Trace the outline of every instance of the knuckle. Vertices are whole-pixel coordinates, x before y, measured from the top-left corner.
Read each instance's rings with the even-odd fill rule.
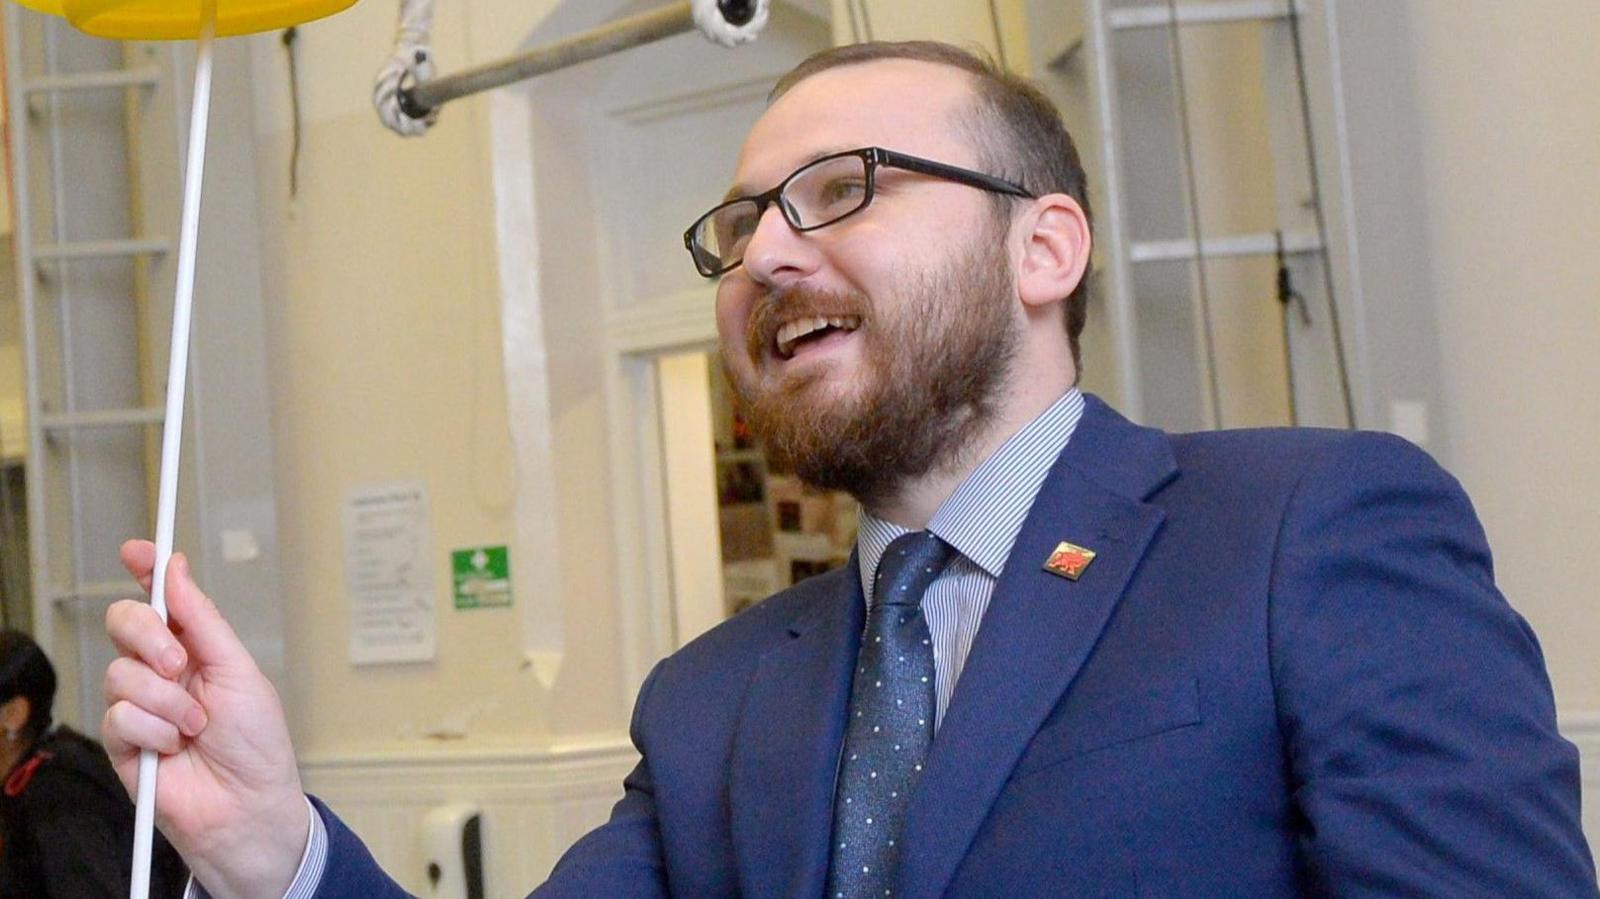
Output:
[[[137,625],[142,609],[148,608],[144,603],[131,599],[121,599],[111,604],[106,610],[106,627],[111,636],[130,636]]]

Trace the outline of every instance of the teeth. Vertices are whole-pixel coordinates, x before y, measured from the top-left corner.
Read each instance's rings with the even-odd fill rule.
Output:
[[[777,348],[780,355],[786,358],[790,357],[795,343],[803,337],[828,327],[849,331],[857,330],[861,320],[855,316],[839,316],[837,317],[808,317],[795,320],[783,325],[778,331],[776,337]]]

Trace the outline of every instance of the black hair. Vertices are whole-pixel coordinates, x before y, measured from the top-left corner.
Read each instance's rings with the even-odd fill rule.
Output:
[[[52,707],[57,685],[56,672],[40,646],[27,634],[16,630],[0,630],[0,703],[8,702],[19,695],[29,700],[30,712],[24,733],[31,739],[36,739],[49,730],[52,720]]]

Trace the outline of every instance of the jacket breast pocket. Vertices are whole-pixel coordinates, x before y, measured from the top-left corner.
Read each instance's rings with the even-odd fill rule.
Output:
[[[1186,678],[1129,694],[1068,715],[1064,719],[1047,725],[1036,734],[1015,770],[1013,777],[1020,777],[1091,752],[1137,741],[1201,723],[1198,679]]]

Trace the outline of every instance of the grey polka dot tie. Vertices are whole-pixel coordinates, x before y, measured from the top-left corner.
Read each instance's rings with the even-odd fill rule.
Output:
[[[892,896],[892,877],[899,850],[897,841],[911,792],[932,740],[935,710],[934,660],[929,631],[920,606],[924,592],[954,554],[952,548],[926,530],[903,535],[891,543],[880,560],[854,678],[835,802],[827,896],[857,898]]]

